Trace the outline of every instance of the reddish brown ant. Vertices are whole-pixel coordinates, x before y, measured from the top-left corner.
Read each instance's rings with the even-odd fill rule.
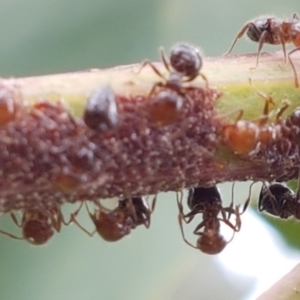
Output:
[[[246,202],[241,213],[239,210],[239,205],[236,205],[233,209],[233,199],[229,207],[223,207],[220,192],[216,186],[210,187],[200,187],[189,189],[187,204],[191,211],[185,215],[183,211],[182,194],[180,200],[177,197],[177,201],[179,210],[179,214],[178,218],[183,239],[188,245],[205,253],[211,255],[220,253],[233,238],[235,233],[239,231],[241,227],[241,220],[240,216],[245,212],[250,200],[250,196]],[[182,221],[189,224],[197,214],[202,214],[202,222],[198,224],[193,233],[199,236],[199,237],[195,246],[188,241],[185,237]],[[229,226],[233,231],[232,238],[228,241],[226,241],[220,232],[220,228],[221,222],[222,222]],[[236,216],[236,221],[234,225],[230,220],[232,214]],[[233,188],[232,193],[233,195]]]
[[[154,84],[148,96],[151,102],[150,105],[150,115],[153,122],[160,126],[168,125],[175,122],[178,116],[178,114],[183,105],[183,101],[187,98],[186,91],[192,88],[190,87],[183,87],[183,83],[193,81],[197,76],[201,76],[205,81],[208,87],[208,79],[200,72],[203,62],[199,52],[196,48],[186,44],[177,44],[171,48],[169,61],[167,58],[164,49],[160,48],[162,62],[169,73],[169,77],[167,79],[154,64],[148,60],[143,62],[138,72],[139,72],[148,64],[158,76],[164,80],[164,82],[158,82]],[[163,89],[156,93],[156,88],[160,88]],[[155,94],[154,98],[151,97]]]
[[[99,207],[93,214],[89,209],[87,205],[86,206],[88,213],[96,228],[94,232],[90,232],[84,228],[79,224],[74,217],[73,220],[80,228],[90,236],[92,236],[97,232],[104,240],[112,242],[119,240],[130,233],[132,228],[133,229],[140,225],[144,225],[148,229],[150,225],[151,215],[155,207],[156,197],[154,197],[151,208],[149,206],[147,199],[144,197],[134,197],[130,198],[120,199],[116,208],[112,210],[106,208],[99,203]]]
[[[58,206],[51,209],[42,208],[44,209],[38,209],[28,210],[24,211],[22,217],[21,222],[19,222],[15,214],[13,213],[10,214],[13,221],[16,225],[22,229],[22,237],[19,237],[7,232],[0,230],[0,233],[8,236],[14,239],[25,240],[30,243],[36,245],[40,245],[44,244],[50,240],[54,233],[53,231],[60,232],[62,224],[67,225],[71,224],[72,218],[67,222],[65,221],[60,208]],[[76,215],[80,208],[74,214]]]
[[[223,139],[226,145],[227,145],[237,154],[249,154],[262,145],[266,145],[281,138],[283,136],[292,136],[297,137],[297,134],[300,130],[300,107],[296,108],[291,115],[289,115],[286,119],[282,120],[281,117],[284,112],[290,105],[288,100],[284,98],[282,106],[277,113],[274,122],[268,124],[269,116],[269,108],[270,104],[274,104],[272,97],[268,96],[268,97],[261,93],[257,92],[259,96],[265,99],[265,104],[262,116],[253,122],[244,120],[240,120],[244,112],[241,110],[234,124],[225,124],[223,132]]]
[[[294,73],[295,82],[295,86],[299,87],[298,77],[295,66],[291,59],[290,55],[300,49],[300,22],[299,17],[295,12],[290,19],[286,20],[282,20],[275,17],[262,17],[249,22],[244,25],[238,33],[233,42],[229,50],[224,55],[228,55],[233,49],[238,39],[239,39],[246,33],[251,40],[259,43],[255,68],[258,66],[261,52],[262,48],[264,44],[278,45],[281,44],[283,49],[284,57],[286,63],[287,55],[292,68]],[[291,51],[287,54],[285,45],[288,43],[293,43],[297,47]]]

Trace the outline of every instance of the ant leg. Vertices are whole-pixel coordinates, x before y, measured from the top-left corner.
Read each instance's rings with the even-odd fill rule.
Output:
[[[156,66],[155,66],[151,61],[148,60],[144,61],[141,65],[141,66],[137,72],[138,75],[144,67],[148,65],[159,77],[165,80],[166,80],[166,79]]]
[[[179,212],[178,219],[178,220],[182,236],[183,239],[185,243],[192,247],[192,248],[199,249],[196,247],[187,240],[184,233],[182,221],[183,217],[184,216],[180,213]]]
[[[0,234],[2,234],[14,239],[20,240],[24,240],[24,238],[23,237],[19,237],[5,231],[1,230],[0,229]]]
[[[170,65],[167,58],[166,57],[165,51],[163,47],[160,47],[159,51],[160,51],[162,61],[165,67],[168,71],[169,72],[171,72],[170,67]]]
[[[292,50],[288,53],[288,58],[292,68],[294,74],[295,86],[297,88],[299,87],[299,83],[296,69],[294,64],[291,59],[291,54],[292,54],[297,51],[300,50],[300,46]]]
[[[83,204],[83,201],[80,206],[75,212],[71,214],[71,221],[75,224],[84,232],[88,235],[88,236],[93,237],[96,232],[96,228],[93,232],[90,232],[85,228],[77,221],[76,217]],[[90,211],[88,207],[86,202],[84,202],[86,209],[91,219],[92,219],[93,215]],[[77,211],[77,215],[76,213]]]
[[[292,18],[296,20],[300,20],[299,15],[297,13],[293,13]]]
[[[154,84],[151,89],[148,95],[149,100],[150,99],[154,93],[156,88],[159,87],[164,87],[164,83],[160,82],[158,82]]]
[[[269,106],[270,104],[275,105],[274,100],[273,102],[273,97],[270,95],[266,95],[263,93],[259,91],[255,88],[253,87],[251,79],[249,79],[249,83],[252,88],[253,88],[257,95],[265,100],[265,104],[263,110],[263,115],[255,121],[259,124],[258,125],[262,126],[266,124],[268,120],[269,116],[269,110],[270,112]]]
[[[10,215],[13,221],[16,225],[17,227],[22,228],[22,223],[19,223],[18,219],[17,221],[17,218],[14,213],[10,213]]]
[[[286,49],[285,45],[286,43],[284,39],[284,34],[280,29],[279,33],[279,37],[281,45],[282,45],[284,57],[284,62],[286,65],[287,61]]]
[[[157,194],[156,194],[153,199],[152,201],[151,208],[151,215],[154,211],[156,206],[157,197]]]
[[[245,24],[238,33],[235,38],[231,46],[227,52],[222,55],[226,55],[230,54],[234,47],[238,39],[240,39],[244,34],[249,27],[250,25],[255,26],[253,23],[254,22],[250,22],[246,24]]]
[[[259,45],[257,55],[256,65],[253,67],[249,69],[253,70],[256,69],[258,67],[259,61],[260,56],[262,48],[265,42],[265,37],[267,33],[266,29],[261,35],[259,41],[258,40]]]
[[[183,81],[186,82],[190,82],[194,80],[197,76],[200,76],[205,82],[207,88],[209,88],[209,85],[208,80],[206,76],[200,72],[198,73],[197,73],[193,76],[188,78],[185,80]]]
[[[286,98],[284,98],[282,103],[283,105],[279,110],[276,115],[276,117],[275,122],[279,122],[280,119],[285,110],[290,106],[290,101]]]

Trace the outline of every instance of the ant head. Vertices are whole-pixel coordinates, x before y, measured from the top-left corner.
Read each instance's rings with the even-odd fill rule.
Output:
[[[247,31],[246,33],[249,38],[253,41],[258,42],[263,32],[268,32],[265,37],[265,42],[267,42],[268,38],[268,36],[272,34],[270,31],[270,18],[259,18],[261,19],[257,19],[251,22],[249,22]]]
[[[117,208],[110,212],[104,212],[101,210],[97,211],[94,215],[91,215],[92,220],[95,225],[96,230],[101,237],[105,240],[111,242],[117,241],[130,233],[132,226],[132,218],[128,216]]]
[[[184,75],[185,76],[191,77],[199,73],[200,69],[202,68],[203,62],[198,50],[195,48],[189,45],[185,44],[177,44],[171,48],[170,59],[170,63],[174,70]]]
[[[221,204],[221,197],[220,192],[216,185],[209,187],[198,187],[189,189],[188,198],[187,202],[190,209],[193,209],[196,205],[208,203],[209,204]]]
[[[33,219],[29,219],[24,222],[22,227],[23,235],[24,239],[28,241],[30,243],[36,245],[41,245],[46,243],[53,236],[54,232],[53,227],[51,223],[48,219],[44,218],[38,219],[39,218],[35,218]]]
[[[220,253],[224,249],[228,242],[226,241],[222,235],[218,232],[208,232],[204,231],[202,237],[201,235],[197,241],[197,248],[202,251],[202,252],[207,254],[212,255]]]
[[[161,126],[165,126],[173,123],[177,120],[179,111],[182,107],[183,103],[183,98],[177,93],[170,90],[162,90],[154,97],[151,103],[150,111],[150,115],[152,120],[156,125]]]
[[[284,185],[280,183],[274,183],[267,187],[265,186],[262,187],[259,197],[258,207],[260,211],[266,211],[268,214],[282,218],[287,218],[291,216],[291,214],[287,208],[287,201],[293,197],[295,193],[291,189]]]

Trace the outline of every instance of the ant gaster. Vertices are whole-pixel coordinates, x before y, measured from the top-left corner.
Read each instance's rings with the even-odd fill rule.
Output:
[[[74,217],[73,220],[80,228],[90,236],[92,236],[97,232],[104,240],[112,242],[119,240],[130,233],[132,228],[133,229],[140,225],[144,225],[148,229],[150,225],[151,215],[154,209],[156,201],[156,197],[154,197],[151,208],[149,206],[147,199],[144,197],[135,197],[131,198],[120,199],[118,202],[118,206],[113,210],[106,208],[99,203],[99,207],[93,214],[89,209],[87,205],[86,206],[89,215],[95,226],[95,231],[90,232],[81,226]]]
[[[0,233],[8,236],[12,238],[21,240],[25,240],[30,243],[36,245],[40,245],[44,244],[49,241],[52,237],[55,231],[60,232],[62,224],[67,225],[71,224],[71,218],[69,222],[65,221],[60,208],[58,206],[50,209],[42,208],[24,211],[20,223],[15,214],[11,212],[11,217],[13,221],[16,225],[22,229],[22,238],[1,230]]]
[[[257,58],[255,68],[258,66],[260,56],[262,48],[264,44],[278,45],[281,44],[283,49],[284,57],[286,63],[287,55],[293,70],[295,81],[295,86],[299,88],[299,83],[297,74],[295,66],[291,59],[290,55],[300,49],[300,22],[298,14],[294,13],[291,19],[283,20],[279,19],[275,17],[262,17],[249,22],[244,25],[238,33],[233,42],[229,50],[224,54],[226,55],[230,53],[233,49],[238,39],[239,39],[246,33],[249,38],[253,41],[258,42],[259,46],[258,47]],[[285,44],[292,43],[297,47],[286,54]]]
[[[184,214],[182,202],[182,195],[180,200],[177,198],[179,210],[179,214],[178,218],[183,239],[187,244],[196,249],[198,249],[207,254],[211,255],[220,253],[233,238],[235,232],[239,231],[241,227],[241,220],[240,216],[244,213],[248,205],[250,198],[246,201],[242,212],[239,211],[239,206],[233,207],[233,201],[229,207],[223,207],[220,192],[216,186],[210,187],[202,187],[192,188],[189,190],[187,204],[190,209],[190,213]],[[186,239],[184,234],[182,221],[189,224],[197,214],[202,214],[202,222],[198,224],[193,233],[199,237],[195,246]],[[229,226],[233,231],[232,238],[228,241],[226,241],[220,232],[220,228],[221,222],[222,222]],[[232,214],[236,216],[236,221],[234,225],[230,220]]]
[[[264,211],[271,215],[284,219],[291,217],[296,211],[293,212],[294,205],[297,201],[295,194],[290,188],[283,184],[278,182],[276,182],[269,185],[270,186],[263,185],[260,192],[258,204],[258,209],[260,212]],[[298,214],[300,218],[300,214]]]
[[[183,105],[184,99],[187,99],[186,91],[193,89],[190,87],[183,87],[183,83],[193,81],[197,76],[201,76],[205,80],[207,87],[208,85],[207,78],[200,72],[203,62],[199,52],[196,48],[186,44],[177,44],[171,48],[169,61],[167,58],[164,50],[162,47],[160,50],[162,62],[169,73],[169,78],[165,77],[157,67],[153,63],[148,60],[144,61],[141,66],[139,72],[148,64],[158,76],[163,79],[163,82],[158,82],[154,84],[148,96],[150,103],[150,115],[153,122],[159,126],[163,126],[171,124],[175,122]],[[160,92],[156,92],[157,88],[161,88]]]

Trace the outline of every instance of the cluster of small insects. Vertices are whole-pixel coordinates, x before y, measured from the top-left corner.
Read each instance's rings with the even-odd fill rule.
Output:
[[[261,52],[264,44],[278,45],[281,44],[283,49],[284,57],[286,63],[287,57],[291,65],[294,74],[295,86],[299,88],[299,81],[296,70],[295,65],[291,59],[291,55],[300,49],[300,20],[298,14],[294,13],[291,18],[283,20],[276,17],[264,17],[258,18],[246,23],[241,29],[238,33],[233,42],[229,50],[224,54],[226,55],[230,53],[233,49],[238,39],[240,39],[245,33],[253,41],[259,43],[256,62],[254,68],[258,67]],[[293,43],[296,48],[287,53],[286,52],[286,44]]]

